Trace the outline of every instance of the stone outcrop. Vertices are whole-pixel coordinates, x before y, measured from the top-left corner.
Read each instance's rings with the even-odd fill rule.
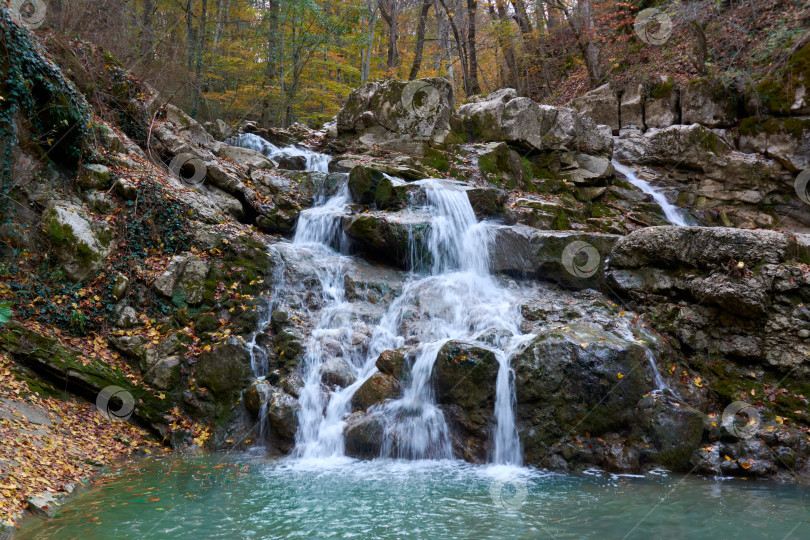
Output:
[[[353,136],[366,146],[378,146],[409,153],[421,154],[428,143],[442,144],[450,131],[450,117],[455,106],[452,85],[444,78],[427,78],[407,82],[398,80],[369,81],[351,93],[329,129],[335,137]]]
[[[623,131],[621,137],[616,140],[615,156],[619,159],[635,163],[676,165],[681,167],[705,171],[720,167],[723,163],[722,156],[730,150],[730,144],[711,130],[696,123],[691,125],[676,125],[662,129],[650,129],[643,133],[636,130]]]
[[[45,208],[42,215],[42,228],[52,245],[55,254],[62,264],[68,278],[74,281],[92,281],[101,270],[110,251],[111,232],[108,224],[103,221],[95,221],[81,206],[65,201],[55,201]]]
[[[617,134],[620,128],[619,117],[619,109],[620,103],[615,91],[610,84],[605,84],[569,102],[570,107],[588,116],[597,123],[609,126],[613,132]]]
[[[709,351],[734,361],[754,362],[770,369],[807,371],[809,366],[802,336],[810,335],[810,321],[802,303],[810,292],[810,282],[798,262],[807,259],[807,249],[788,235],[772,231],[690,227],[686,228],[656,227],[634,232],[618,241],[611,252],[607,276],[609,285],[616,293],[624,295],[638,305],[655,311],[667,329],[680,340],[685,348],[693,352]]]
[[[609,131],[598,128],[595,122],[587,116],[569,108],[541,105],[528,98],[518,97],[513,89],[504,89],[459,107],[456,113],[460,123],[455,130],[467,134],[472,141],[503,141],[542,152],[552,151],[579,152],[596,155],[610,155],[613,146]]]

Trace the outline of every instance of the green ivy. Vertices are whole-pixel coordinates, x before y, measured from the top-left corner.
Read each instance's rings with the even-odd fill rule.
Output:
[[[68,80],[57,66],[47,60],[39,51],[35,38],[26,30],[14,23],[7,8],[3,7],[0,11],[0,139],[5,143],[0,151],[0,222],[7,222],[11,220],[12,209],[11,202],[13,152],[18,144],[25,144],[33,152],[61,166],[75,169],[90,149],[91,134],[90,127],[90,109],[83,97]],[[22,121],[31,138],[26,141],[18,141],[17,121]]]

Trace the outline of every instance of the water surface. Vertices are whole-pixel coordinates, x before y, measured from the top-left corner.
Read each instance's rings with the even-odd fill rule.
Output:
[[[643,476],[615,475],[594,471],[579,476],[500,466],[477,466],[458,461],[357,461],[346,458],[322,460],[270,460],[245,454],[153,458],[123,466],[98,485],[84,490],[52,520],[31,519],[14,538],[148,538],[160,539],[321,537],[326,538],[643,538],[807,538],[810,534],[809,491],[800,487],[749,480],[718,480],[672,475],[660,470]]]

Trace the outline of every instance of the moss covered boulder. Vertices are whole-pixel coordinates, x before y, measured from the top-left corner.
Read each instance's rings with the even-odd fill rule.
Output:
[[[613,432],[629,433],[640,420],[636,406],[643,396],[653,389],[649,365],[644,348],[635,342],[622,339],[598,326],[572,325],[542,332],[525,347],[514,359],[518,419],[527,462],[532,463],[545,457],[552,446],[573,431],[578,434],[598,436]]]
[[[391,263],[406,268],[415,262],[410,259],[415,254],[421,257],[423,250],[418,247],[424,244],[430,224],[430,215],[412,212],[369,212],[354,216],[348,219],[344,226],[346,233],[366,255],[374,259]],[[411,238],[416,247],[413,253],[410,249],[410,245]]]
[[[241,390],[250,384],[253,374],[250,354],[245,347],[237,344],[228,343],[214,348],[201,354],[197,362],[196,371],[196,377],[199,385],[208,389],[218,398],[223,401],[235,400]]]
[[[109,253],[112,234],[106,221],[94,222],[92,216],[81,207],[72,203],[61,201],[57,201],[48,205],[42,215],[42,226],[45,234],[51,242],[55,255],[62,264],[69,279],[79,282],[94,279],[104,267],[105,261]]]

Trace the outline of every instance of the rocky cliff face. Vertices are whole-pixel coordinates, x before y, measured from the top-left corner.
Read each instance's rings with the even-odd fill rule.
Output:
[[[570,106],[610,127],[615,137],[616,157],[623,162],[643,166],[646,179],[667,192],[672,203],[689,209],[696,223],[704,225],[775,228],[806,232],[810,226],[810,208],[794,188],[797,174],[809,168],[806,156],[810,155],[810,128],[806,118],[807,110],[804,81],[810,80],[806,58],[810,51],[806,45],[793,54],[785,75],[790,81],[763,81],[755,88],[741,90],[735,84],[704,78],[679,85],[670,80],[628,84],[620,88],[607,84],[571,101]]]

